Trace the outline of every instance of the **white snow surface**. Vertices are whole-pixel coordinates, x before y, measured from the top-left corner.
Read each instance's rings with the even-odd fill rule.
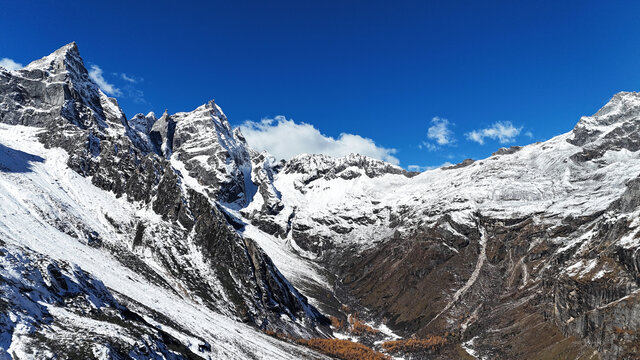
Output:
[[[184,298],[178,296],[146,281],[144,277],[123,266],[108,253],[92,247],[60,231],[50,224],[50,220],[69,218],[100,234],[103,239],[114,242],[126,242],[102,215],[106,213],[113,219],[124,222],[134,217],[146,217],[148,221],[161,221],[157,215],[140,205],[130,203],[92,185],[90,179],[82,177],[66,166],[67,153],[60,149],[45,149],[34,136],[43,129],[0,124],[0,211],[0,237],[8,246],[23,248],[45,255],[52,259],[74,264],[101,280],[107,287],[167,316],[173,321],[211,344],[213,358],[245,359],[250,355],[262,359],[297,359],[303,354],[312,357],[319,357],[314,353],[279,341]],[[54,316],[63,318],[67,321],[83,322],[83,319],[76,319],[60,310],[52,312]],[[164,327],[166,331],[184,340],[177,330]],[[12,341],[11,347],[20,348],[18,333]]]
[[[625,191],[625,182],[640,175],[640,154],[625,149],[607,152],[600,161],[576,163],[568,158],[583,149],[567,142],[573,133],[566,133],[545,142],[526,146],[513,154],[497,155],[454,170],[442,168],[424,172],[412,178],[399,174],[388,174],[372,178],[362,176],[348,180],[339,177],[331,179],[320,178],[304,186],[300,181],[304,174],[279,172],[276,176],[274,185],[281,194],[285,207],[275,220],[284,225],[294,210],[296,223],[311,225],[314,233],[333,238],[337,243],[358,244],[364,248],[373,245],[375,240],[391,235],[388,214],[393,213],[401,215],[404,229],[414,228],[434,222],[447,213],[457,222],[473,226],[473,213],[479,211],[484,215],[500,218],[516,218],[541,213],[548,219],[591,214],[605,209]],[[353,231],[345,235],[338,234],[322,223],[322,219],[330,219]],[[359,224],[353,220],[364,217],[371,219],[374,224]]]
[[[627,190],[626,182],[640,176],[640,153],[613,145],[598,158],[586,161],[573,161],[572,156],[625,136],[614,133],[637,126],[640,116],[640,93],[619,93],[595,115],[581,118],[575,129],[544,142],[527,145],[510,153],[497,154],[464,166],[433,169],[412,177],[394,171],[395,166],[356,155],[334,158],[324,155],[301,155],[292,159],[274,176],[273,189],[283,207],[279,213],[267,217],[284,229],[299,226],[308,237],[318,237],[335,244],[338,248],[354,246],[362,251],[392,238],[395,232],[409,233],[438,224],[448,231],[456,233],[450,222],[475,227],[476,213],[499,219],[531,217],[552,227],[568,217],[579,217],[598,213],[605,210]],[[318,254],[301,251],[290,231],[285,241],[267,234],[255,237],[265,239],[260,244],[287,276],[294,279],[307,276],[308,268],[288,265],[300,257],[315,258]],[[589,241],[593,234],[587,228],[570,238],[557,238],[562,252],[576,244]],[[241,213],[246,215],[260,212],[265,200],[258,193]],[[620,245],[633,246],[638,243],[634,236],[638,229],[619,241]],[[572,144],[579,132],[588,132],[586,143],[579,146]],[[637,213],[621,215],[637,219]],[[446,214],[451,218],[447,222],[440,221]],[[637,228],[640,223],[636,219],[632,226]],[[250,229],[254,234],[260,230]],[[355,163],[359,166],[346,166]]]

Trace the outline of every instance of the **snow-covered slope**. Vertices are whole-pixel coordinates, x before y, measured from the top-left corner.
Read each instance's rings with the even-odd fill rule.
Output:
[[[114,99],[107,98],[89,78],[75,44],[70,44],[18,71],[0,71],[0,192],[0,237],[5,255],[25,261],[8,260],[2,279],[10,298],[0,298],[11,324],[2,328],[2,356],[19,356],[21,351],[43,351],[26,357],[71,356],[80,347],[84,358],[88,352],[81,339],[68,336],[55,343],[52,336],[62,327],[69,335],[91,325],[105,350],[95,350],[108,357],[128,356],[162,358],[222,358],[318,356],[311,352],[262,335],[260,331],[270,330],[303,337],[320,336],[328,331],[326,320],[282,274],[254,241],[238,236],[219,209],[218,194],[229,190],[228,198],[239,199],[244,190],[244,174],[219,156],[230,149],[244,153],[248,163],[248,150],[239,145],[225,118],[219,124],[229,130],[219,134],[214,117],[225,117],[212,102],[189,114],[176,114],[179,124],[170,137],[179,141],[170,153],[157,155],[152,131],[158,122],[152,114],[128,122]],[[214,157],[221,167],[204,169],[229,183],[200,183],[184,169],[193,165],[189,156],[177,157],[184,147],[203,164],[213,163],[201,158]],[[34,263],[66,269],[67,283],[74,291],[60,291]],[[16,273],[23,266],[38,280],[28,285],[38,289],[32,298],[21,287],[30,280]],[[82,283],[77,274],[84,274],[100,285],[97,289]],[[68,297],[90,299],[66,308]],[[25,307],[41,309],[22,317]],[[101,303],[89,300],[95,297],[111,299]],[[218,136],[209,143],[207,135]],[[240,188],[232,183],[239,177]]]
[[[445,167],[424,172],[416,176],[408,176],[400,171],[388,171],[389,165],[385,168],[351,165],[341,165],[350,162],[350,157],[334,160],[322,155],[301,156],[293,159],[274,177],[274,189],[281,194],[282,210],[275,216],[262,216],[261,221],[270,220],[285,231],[280,234],[285,237],[291,235],[302,247],[320,254],[323,250],[338,245],[356,245],[365,249],[397,231],[408,232],[432,225],[447,214],[456,222],[470,226],[474,224],[474,213],[479,212],[486,216],[501,218],[518,218],[538,214],[551,221],[569,216],[588,215],[603,211],[626,190],[626,183],[640,174],[640,156],[636,151],[637,141],[626,147],[615,142],[622,138],[626,141],[640,133],[634,123],[633,130],[627,129],[633,123],[621,121],[607,125],[588,125],[592,123],[611,123],[610,119],[619,117],[619,109],[637,107],[640,95],[633,93],[617,94],[611,102],[618,103],[616,110],[607,111],[614,105],[609,104],[595,116],[583,118],[575,130],[547,141],[499,153],[488,158],[465,165]],[[579,161],[575,159],[593,148],[600,148],[602,153],[595,161]],[[254,213],[262,206],[262,200],[258,199],[244,210],[248,217],[260,217]],[[583,137],[585,132],[596,134],[578,144],[576,139]],[[637,116],[624,110],[630,120],[637,121]]]
[[[163,221],[143,204],[132,203],[95,187],[91,182],[66,166],[67,154],[63,149],[46,149],[37,140],[36,135],[40,130],[31,127],[0,125],[0,232],[2,260],[3,298],[8,295],[9,307],[3,314],[9,321],[2,330],[1,345],[5,355],[12,354],[19,358],[46,357],[66,346],[75,346],[88,354],[121,355],[145,358],[154,353],[158,356],[177,356],[182,353],[168,339],[167,334],[198,356],[211,359],[256,357],[265,359],[282,358],[318,357],[311,353],[285,344],[207,308],[197,296],[172,291],[125,265],[121,253],[131,249],[131,236],[120,230],[116,224],[125,224],[134,219],[145,219],[149,225]],[[59,268],[66,285],[54,278],[52,267]],[[154,269],[161,276],[168,270],[157,263]],[[125,310],[133,312],[143,318],[123,314]],[[103,250],[111,247],[122,251],[114,253]],[[69,338],[62,342],[61,335]]]

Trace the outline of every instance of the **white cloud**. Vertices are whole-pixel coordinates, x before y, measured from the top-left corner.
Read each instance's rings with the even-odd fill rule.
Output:
[[[149,104],[145,98],[144,92],[141,90],[135,88],[131,85],[126,85],[124,88],[126,96],[126,97],[131,99],[136,103],[141,104],[145,104],[149,105]]]
[[[501,143],[508,143],[514,141],[516,136],[520,134],[522,127],[516,128],[511,122],[508,121],[504,122],[496,122],[488,128],[474,130],[465,134],[468,140],[474,141],[480,144],[484,144],[485,137],[486,138],[497,140]]]
[[[140,77],[135,76],[126,74],[127,73],[112,72],[111,75],[116,77],[120,80],[125,82],[121,88],[120,95],[121,96],[131,99],[136,103],[141,104],[145,104],[149,105],[148,101],[145,99],[144,92],[138,89],[133,85],[144,81],[144,79]]]
[[[282,116],[277,116],[273,119],[264,119],[260,122],[246,121],[240,128],[250,146],[259,151],[265,150],[280,159],[289,159],[294,156],[302,153],[319,154],[324,154],[337,157],[355,153],[386,161],[398,165],[400,160],[393,156],[397,150],[377,146],[373,140],[353,134],[342,133],[337,139],[323,134],[311,124],[297,123]]]
[[[532,139],[534,135],[533,134],[531,131],[528,131],[524,133],[524,135],[531,139],[531,137]]]
[[[0,67],[2,67],[10,71],[21,69],[23,66],[22,64],[18,63],[13,60],[9,58],[3,58],[1,59],[0,60]]]
[[[418,145],[419,149],[425,149],[425,148],[430,151],[435,151],[439,149],[439,148],[437,145],[430,143],[426,141],[423,141],[422,143]]]
[[[431,125],[428,129],[427,137],[430,139],[435,140],[438,145],[445,145],[454,142],[453,133],[449,128],[449,123],[448,119],[438,117],[434,117],[431,121],[432,127]]]
[[[91,65],[91,68],[89,72],[89,77],[107,94],[113,96],[121,96],[123,92],[114,85],[109,83],[104,79],[102,70],[99,66],[95,65]]]
[[[427,138],[434,142],[424,141],[417,146],[421,149],[426,149],[430,151],[434,151],[439,150],[441,146],[446,145],[452,145],[455,143],[454,132],[448,127],[453,124],[448,121],[448,119],[442,118],[436,116],[431,119],[430,123],[431,125],[428,129],[427,134]]]
[[[121,73],[120,76],[123,80],[128,81],[126,82],[136,83],[139,81],[133,77],[131,77],[124,73]]]

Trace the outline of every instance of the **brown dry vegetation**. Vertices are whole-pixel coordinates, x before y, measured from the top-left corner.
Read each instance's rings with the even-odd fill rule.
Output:
[[[347,340],[335,339],[327,339],[317,338],[309,339],[295,338],[287,334],[278,333],[270,330],[265,330],[266,334],[283,340],[293,342],[302,345],[338,359],[345,360],[391,360],[391,358],[364,345]]]
[[[333,328],[342,330],[345,326],[346,325],[344,321],[334,316],[329,316],[330,322],[331,320],[331,325]]]
[[[351,332],[354,334],[358,335],[362,335],[366,333],[372,334],[374,335],[379,333],[379,331],[366,324],[362,322],[358,319],[357,314],[354,314],[349,317],[349,323],[351,326]]]
[[[319,351],[325,354],[345,360],[390,360],[391,358],[364,345],[346,340],[336,339],[297,339],[297,343]]]
[[[438,350],[447,343],[447,339],[445,337],[437,336],[432,336],[422,339],[407,339],[384,342],[382,346],[387,352],[411,352],[434,351]]]
[[[634,334],[634,330],[624,329],[618,327],[614,327],[614,330],[616,334],[620,335],[625,334],[632,335]]]
[[[368,325],[359,320],[357,313],[349,314],[347,322],[335,316],[329,316],[333,328],[339,330],[347,331],[353,334],[358,335],[370,334],[375,335],[379,333],[379,331]]]

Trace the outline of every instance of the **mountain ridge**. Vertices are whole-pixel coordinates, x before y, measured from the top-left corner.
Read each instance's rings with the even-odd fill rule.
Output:
[[[632,358],[637,355],[636,315],[640,312],[640,263],[637,258],[640,160],[640,93],[620,92],[593,116],[581,118],[573,130],[543,142],[498,151],[487,158],[415,174],[394,165],[356,154],[338,158],[305,153],[283,162],[251,148],[238,129],[232,129],[220,107],[212,101],[188,112],[125,116],[114,99],[107,97],[89,78],[74,42],[20,70],[0,72],[0,151],[8,154],[0,163],[0,198],[12,207],[0,211],[0,244],[7,267],[29,267],[29,277],[42,277],[39,293],[47,296],[42,306],[52,315],[25,318],[2,330],[0,346],[30,358],[58,352],[67,355],[75,340],[67,338],[57,350],[51,341],[50,327],[71,323],[69,334],[92,321],[104,321],[99,328],[107,330],[102,313],[129,321],[120,331],[143,338],[141,347],[131,347],[124,338],[100,332],[101,346],[83,355],[90,357],[144,356],[163,358],[271,356],[323,358],[321,354],[259,334],[261,330],[305,338],[347,338],[384,352],[381,341],[444,336],[446,346],[399,354],[409,359],[444,359],[460,356],[460,351],[477,358]],[[104,303],[82,302],[66,308],[60,301],[72,295],[60,287],[63,281],[77,298],[114,297]],[[356,324],[359,315],[372,330],[360,335],[337,325],[340,321]],[[130,286],[136,282],[155,295],[166,293],[168,301],[155,304]],[[10,294],[22,296],[18,285],[26,280],[0,272]],[[214,330],[211,323],[242,333],[239,338]],[[113,274],[89,260],[98,258],[113,268]],[[83,281],[87,276],[105,284],[94,288]],[[170,307],[185,309],[191,318],[183,318]],[[199,316],[210,319],[211,325],[190,320]],[[247,337],[257,337],[245,347],[238,344]],[[81,266],[79,271],[66,267],[64,261]],[[64,251],[68,249],[78,253],[77,260]],[[20,166],[8,164],[9,154]],[[26,228],[39,229],[33,234],[24,233]],[[40,241],[48,236],[58,242]],[[81,313],[88,305],[91,315]]]
[[[0,111],[5,134],[13,133],[18,141],[11,146],[23,148],[36,138],[45,146],[40,151],[45,165],[34,165],[39,171],[25,173],[30,178],[37,175],[38,184],[49,190],[43,179],[48,179],[53,184],[66,179],[71,173],[52,175],[57,172],[48,165],[53,160],[51,151],[59,149],[69,156],[56,155],[55,166],[71,169],[86,180],[76,179],[82,190],[101,198],[105,190],[114,195],[115,211],[130,215],[123,217],[88,206],[88,211],[98,217],[98,223],[77,210],[92,199],[75,198],[71,201],[56,188],[44,197],[38,187],[25,187],[23,194],[12,192],[17,180],[22,187],[29,183],[7,172],[3,186],[7,203],[22,203],[29,211],[23,220],[41,217],[43,236],[58,234],[61,246],[71,246],[73,239],[84,246],[98,250],[99,257],[116,260],[123,269],[137,271],[140,280],[181,295],[182,301],[199,303],[202,307],[264,330],[273,329],[306,337],[324,332],[327,321],[280,273],[265,253],[250,240],[240,238],[229,225],[215,203],[209,197],[186,186],[179,171],[172,168],[168,160],[139,145],[140,135],[133,132],[116,102],[103,94],[89,78],[77,51],[77,46],[72,43],[21,70],[0,73],[3,106]],[[1,347],[9,353],[16,351],[26,357],[38,357],[48,352],[68,354],[63,346],[73,347],[73,338],[56,350],[53,344],[39,341],[51,325],[43,324],[24,333],[15,331],[20,326],[1,329],[8,338]],[[13,222],[5,219],[0,227],[2,238],[10,242],[6,251],[27,258],[31,252],[23,247],[27,241]],[[190,352],[164,351],[166,342],[175,342],[163,336],[152,341],[152,349],[145,345],[147,353],[163,357],[191,358]],[[137,350],[117,337],[106,338],[109,357],[132,356]],[[212,356],[210,345],[199,348],[210,335],[201,327],[190,330],[199,332],[200,342],[181,344],[192,352]],[[42,113],[35,121],[26,112],[25,102]],[[151,329],[181,321],[173,314]],[[131,304],[147,314],[153,307],[135,305],[139,297]],[[58,309],[60,304],[48,303],[47,309]],[[231,338],[222,342],[236,349]],[[99,272],[102,278],[112,276],[107,272]],[[52,325],[66,320],[61,315]],[[16,213],[3,215],[14,220]],[[78,64],[69,66],[69,57]],[[238,357],[246,351],[237,348]],[[42,248],[37,241],[30,245]],[[149,212],[156,215],[134,215]],[[98,313],[106,306],[97,306]]]

